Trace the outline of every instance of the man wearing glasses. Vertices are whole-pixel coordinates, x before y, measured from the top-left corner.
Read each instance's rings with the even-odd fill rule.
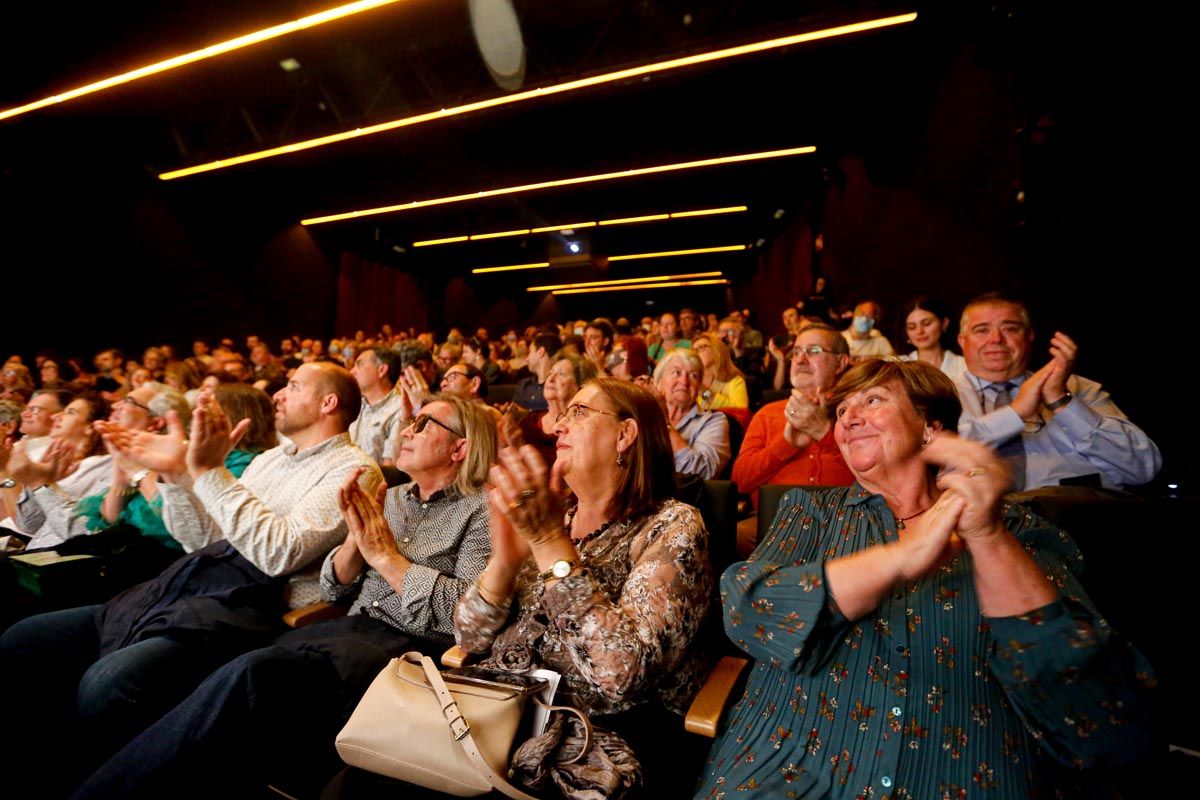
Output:
[[[211,392],[201,392],[187,438],[178,418],[169,418],[167,435],[134,432],[117,425],[107,425],[108,440],[126,457],[163,477],[164,521],[172,536],[189,552],[155,578],[121,594],[102,606],[88,606],[31,617],[13,626],[0,639],[0,665],[32,667],[55,698],[47,708],[67,705],[71,719],[47,712],[41,721],[59,731],[72,727],[77,719],[94,723],[96,753],[115,748],[186,696],[210,671],[240,653],[269,642],[279,631],[281,611],[315,602],[320,597],[318,581],[322,558],[347,537],[347,524],[337,503],[342,488],[353,474],[371,498],[382,480],[378,466],[351,441],[346,431],[359,412],[362,396],[350,372],[330,362],[305,363],[274,397],[276,430],[289,441],[256,457],[238,480],[223,464],[251,420],[229,420]],[[70,762],[59,762],[69,774]]]
[[[732,471],[732,477],[741,491],[751,493],[757,503],[757,490],[765,484],[804,484],[816,486],[839,486],[853,483],[854,477],[845,464],[834,440],[831,420],[823,406],[826,394],[850,364],[848,343],[835,328],[824,325],[812,325],[800,333],[793,348],[790,366],[792,397],[764,405],[752,419]],[[746,538],[739,529],[740,545]]]
[[[1154,442],[1122,413],[1099,384],[1072,374],[1078,346],[1066,335],[1057,331],[1049,342],[1050,361],[1035,373],[1027,370],[1034,334],[1025,304],[994,292],[972,300],[964,309],[958,338],[968,370],[955,381],[964,410],[959,425],[959,435],[987,443],[1008,461],[1013,473],[1013,489],[1018,491],[1067,483],[1117,488],[1152,481],[1162,464],[1161,456]]]

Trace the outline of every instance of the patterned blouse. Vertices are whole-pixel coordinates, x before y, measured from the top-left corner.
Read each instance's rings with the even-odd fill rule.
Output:
[[[1020,506],[1005,505],[1004,522],[1059,589],[1059,600],[1020,617],[982,617],[973,585],[969,553],[963,551],[920,580],[893,588],[872,615],[850,624],[828,601],[822,563],[897,538],[895,520],[882,498],[856,485],[812,493],[793,489],[783,498],[773,529],[748,561],[729,567],[721,582],[727,633],[736,644],[757,659],[742,700],[732,709],[725,735],[715,743],[696,797],[911,798],[1022,798],[1054,795],[1044,775],[1049,758],[1078,769],[1137,757],[1147,745],[1145,690],[1153,682],[1147,663],[1109,628],[1084,595],[1076,576],[1082,557],[1068,535]]]
[[[482,598],[475,583],[467,590],[456,612],[455,628],[458,644],[470,653],[489,654],[483,665],[520,672],[545,667],[563,675],[557,698],[595,715],[618,713],[655,699],[676,711],[684,709],[703,681],[705,664],[703,655],[690,647],[707,613],[713,586],[707,532],[697,509],[669,499],[653,514],[634,521],[615,525],[582,547],[583,571],[542,588],[534,560],[527,561],[518,577],[516,595],[508,608],[496,608]]]

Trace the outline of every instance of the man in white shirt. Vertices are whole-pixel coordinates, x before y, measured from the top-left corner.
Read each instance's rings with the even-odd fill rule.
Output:
[[[882,307],[873,301],[868,300],[860,303],[855,308],[851,327],[842,333],[849,345],[851,357],[855,362],[864,358],[894,355],[894,350],[889,342],[876,327],[878,321],[882,316]]]
[[[1119,410],[1099,384],[1073,374],[1078,346],[1066,335],[1056,331],[1050,342],[1050,361],[1034,373],[1027,369],[1034,334],[1027,309],[1022,303],[994,292],[972,300],[964,309],[958,338],[968,369],[956,382],[963,408],[959,434],[989,444],[1008,460],[1013,471],[1015,491],[1081,480],[1097,482],[1108,489],[1151,481],[1161,467],[1161,456],[1154,442]]]

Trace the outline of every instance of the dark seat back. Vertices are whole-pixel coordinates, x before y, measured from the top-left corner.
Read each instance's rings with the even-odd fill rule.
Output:
[[[512,401],[515,394],[516,388],[516,384],[495,384],[488,387],[486,400],[489,405],[498,406]]]

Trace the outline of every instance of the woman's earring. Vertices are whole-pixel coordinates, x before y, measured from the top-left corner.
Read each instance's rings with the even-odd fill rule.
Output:
[[[618,451],[616,462],[616,465],[620,468],[625,468],[627,465],[624,452],[622,451]]]
[[[923,446],[927,446],[932,443],[933,439],[932,431],[926,427],[922,441]]]

